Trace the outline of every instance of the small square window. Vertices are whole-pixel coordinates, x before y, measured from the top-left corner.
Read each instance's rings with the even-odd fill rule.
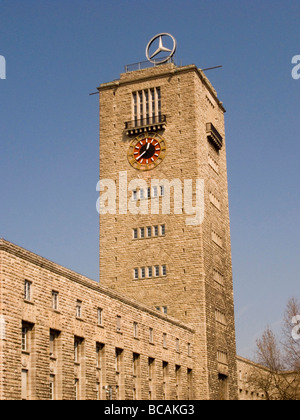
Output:
[[[51,374],[50,373],[49,390],[49,396],[50,400],[55,400],[55,375]]]
[[[138,338],[138,323],[136,322],[133,323],[133,328],[134,338]]]
[[[82,301],[78,300],[77,299],[76,306],[76,316],[77,318],[81,318],[82,312]]]
[[[163,347],[166,348],[167,346],[167,334],[165,333],[163,333]]]
[[[179,353],[180,351],[180,343],[178,338],[176,338],[176,352]]]
[[[24,286],[24,299],[28,301],[31,301],[31,289],[32,283],[30,281],[26,280],[25,279]]]
[[[59,335],[59,332],[54,330],[50,330],[50,344],[49,342],[50,357],[55,358],[56,356],[57,347],[57,343]]]
[[[74,339],[74,362],[79,364],[81,361],[82,354],[83,348],[83,343],[84,339],[80,337],[75,336]]]
[[[115,364],[116,372],[121,372],[122,368],[122,359],[123,351],[122,349],[116,348],[115,353]]]
[[[121,316],[117,316],[116,322],[116,326],[117,332],[120,332],[121,330]]]
[[[26,352],[28,349],[28,334],[29,328],[27,326],[23,325],[22,328],[22,347],[21,345],[22,351]]]
[[[52,309],[54,310],[58,310],[58,296],[59,296],[58,292],[54,291],[52,291]]]
[[[132,366],[132,370],[133,378],[135,378],[137,377],[139,372],[140,356],[139,354],[133,353]],[[138,391],[136,386],[134,383],[133,390],[133,399],[136,400],[137,400],[137,395]]]
[[[96,366],[100,371],[103,367],[103,365],[104,359],[103,361],[104,351],[105,345],[101,343],[97,342],[96,345]]]
[[[22,369],[21,378],[21,396],[22,400],[27,400],[28,396],[28,370],[24,369]]]
[[[152,343],[153,343],[153,328],[150,327],[149,330],[149,342]]]
[[[74,383],[74,388],[75,400],[78,400],[79,398],[79,379],[77,378],[75,378]]]
[[[103,310],[102,308],[98,308],[97,311],[97,317],[98,325],[102,325],[103,321]]]
[[[35,325],[24,322],[22,322],[22,334],[21,347],[22,351],[29,353],[31,352],[32,336],[32,331],[34,326]]]

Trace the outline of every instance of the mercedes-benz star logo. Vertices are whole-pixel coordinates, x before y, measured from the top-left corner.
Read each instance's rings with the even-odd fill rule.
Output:
[[[167,33],[162,33],[153,37],[149,42],[146,48],[146,56],[148,60],[152,63],[157,64],[161,64],[166,62],[174,55],[176,48],[176,42],[175,38],[171,35]],[[163,37],[168,37],[172,39],[173,45],[172,49],[168,48],[163,45]],[[150,48],[152,45],[157,39],[159,39],[158,43],[158,47],[150,56]],[[161,58],[153,59],[156,57],[161,53],[162,53],[166,52],[170,54],[166,57],[165,56]]]

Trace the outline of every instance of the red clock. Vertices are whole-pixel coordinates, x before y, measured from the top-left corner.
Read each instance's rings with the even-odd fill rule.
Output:
[[[166,146],[165,141],[161,136],[156,133],[149,134],[144,134],[140,135],[133,140],[130,145],[128,152],[128,159],[130,164],[135,168],[141,170],[149,170],[155,168],[164,158],[166,150]]]

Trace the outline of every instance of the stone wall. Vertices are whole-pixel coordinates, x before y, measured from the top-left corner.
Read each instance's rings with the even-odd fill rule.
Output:
[[[148,200],[149,214],[120,213],[117,205],[115,214],[100,215],[100,282],[152,307],[165,307],[170,315],[196,329],[197,379],[197,399],[219,399],[221,394],[231,399],[236,398],[236,379],[235,334],[232,278],[227,176],[224,122],[224,108],[203,72],[194,66],[175,67],[172,63],[153,68],[122,74],[118,80],[100,85],[100,176],[116,182],[117,204],[120,197],[120,171],[126,172],[128,185],[133,179],[144,180],[149,188],[153,179],[179,180],[184,187],[184,180],[193,180],[193,206],[196,201],[196,179],[204,182],[204,217],[201,223],[192,225],[186,208],[179,214],[175,212],[172,191],[170,214],[164,214],[161,207],[159,214],[151,214],[151,200]],[[159,87],[161,94],[161,113],[166,115],[165,125],[158,130],[167,145],[166,156],[158,166],[149,171],[140,171],[130,166],[127,157],[127,152],[130,144],[136,134],[130,136],[125,128],[125,123],[133,119],[132,108],[132,93]],[[134,279],[134,268],[154,266],[167,266],[167,276],[153,276],[138,280]],[[132,233],[135,228],[165,225],[165,235],[135,240]],[[208,140],[207,123],[211,123],[222,138],[222,146],[219,150]]]
[[[75,399],[77,394],[77,399],[134,399],[192,398],[193,392],[192,380],[193,366],[194,332],[191,328],[172,318],[106,288],[93,281],[12,244],[0,239],[0,314],[1,318],[0,351],[0,399],[49,399],[50,381],[54,382],[52,394],[54,399]],[[24,281],[30,281],[30,296],[24,296]],[[53,308],[53,291],[58,294],[58,309]],[[27,374],[27,389],[22,391],[22,377]],[[163,362],[165,366],[165,378],[163,378]],[[98,309],[102,309],[100,321]],[[116,362],[116,348],[119,354]]]

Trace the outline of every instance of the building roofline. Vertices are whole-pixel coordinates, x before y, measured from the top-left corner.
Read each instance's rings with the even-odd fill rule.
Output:
[[[138,70],[132,72],[126,73],[121,73],[120,78],[110,82],[100,84],[98,88],[99,93],[104,90],[115,89],[123,85],[142,82],[155,79],[159,77],[166,77],[185,72],[189,72],[194,71],[211,94],[222,111],[226,112],[222,102],[218,98],[217,93],[202,69],[193,64],[184,66],[177,66],[172,63],[149,68]],[[154,68],[157,71],[153,71]]]
[[[271,372],[271,369],[256,362],[250,360],[241,356],[237,355],[236,356],[237,361],[240,361],[248,364],[252,366],[266,371]],[[286,375],[295,374],[299,374],[299,371],[295,370],[282,370],[284,371],[277,372],[277,374]]]
[[[19,258],[27,261],[41,268],[80,284],[94,290],[99,293],[102,293],[109,297],[147,313],[186,330],[193,333],[196,331],[193,328],[183,323],[168,315],[159,312],[145,305],[139,303],[134,300],[115,291],[107,287],[101,285],[97,282],[47,259],[10,242],[0,237],[0,252],[6,252]]]
[[[236,360],[247,364],[259,369],[263,370],[267,372],[270,372],[270,369],[265,366],[262,365],[253,361],[238,355],[236,355]]]

